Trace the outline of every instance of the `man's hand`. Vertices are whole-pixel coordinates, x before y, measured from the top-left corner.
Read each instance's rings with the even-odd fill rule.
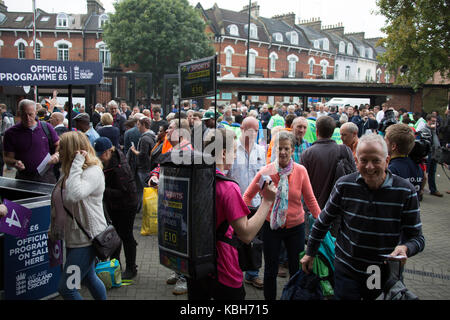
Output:
[[[148,184],[151,187],[157,186],[159,184],[159,180],[156,176],[152,176],[149,181]]]
[[[1,204],[0,207],[0,218],[6,216],[8,212],[7,207],[3,204]]]
[[[16,160],[15,164],[14,162],[14,166],[18,171],[22,171],[25,170],[25,166],[22,161],[18,160]]]
[[[55,152],[51,157],[49,161],[49,164],[57,164],[59,161],[59,152]]]
[[[302,270],[307,274],[308,274],[311,272],[313,267],[314,257],[312,257],[307,255],[303,255],[305,256],[300,260],[300,262],[302,266]]]
[[[405,258],[400,259],[401,263],[402,266],[406,264],[407,258],[407,247],[404,245],[398,245],[394,250],[394,251],[389,255],[393,257],[400,256],[404,256]],[[397,260],[396,258],[395,260]]]

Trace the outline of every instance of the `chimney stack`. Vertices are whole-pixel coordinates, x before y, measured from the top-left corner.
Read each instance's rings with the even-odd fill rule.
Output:
[[[6,14],[7,10],[7,6],[5,5],[3,0],[0,0],[0,12],[5,12]]]
[[[87,0],[87,14],[90,15],[95,14],[99,15],[105,12],[103,5],[100,0]]]
[[[251,4],[250,13],[253,18],[257,18],[259,17],[259,13],[260,7],[256,1],[252,3]],[[249,6],[247,5],[243,7],[243,9],[239,12],[242,13],[248,13]]]
[[[274,16],[271,18],[279,21],[283,21],[288,24],[288,25],[293,27],[295,24],[295,13],[291,13],[293,12],[285,14],[279,15]]]

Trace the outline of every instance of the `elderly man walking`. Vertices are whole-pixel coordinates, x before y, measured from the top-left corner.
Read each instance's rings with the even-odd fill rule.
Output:
[[[52,169],[53,165],[59,162],[59,155],[58,151],[59,143],[59,138],[53,127],[45,122],[38,121],[36,117],[36,105],[34,101],[24,99],[19,102],[18,109],[21,121],[4,132],[4,162],[9,165],[17,169],[16,179],[28,180],[47,183],[56,183],[56,179]]]
[[[265,154],[265,148],[257,144],[256,142],[259,126],[258,120],[253,117],[248,117],[243,120],[241,128],[241,135],[237,142],[237,153],[236,158],[228,174],[228,175],[238,182],[241,192],[242,196],[260,169],[266,165]],[[246,271],[245,278],[245,282],[259,289],[263,289],[263,281],[259,277],[259,270]],[[256,195],[252,201],[252,207],[259,207],[261,200],[260,196]]]
[[[352,150],[353,156],[356,162],[356,150],[358,143],[358,133],[359,129],[357,125],[355,123],[351,122],[345,122],[340,128],[340,133],[341,139],[343,143],[344,144]]]
[[[332,222],[338,217],[342,217],[342,223],[336,242],[335,271],[335,285],[334,290],[336,299],[348,300],[375,299],[380,295],[388,273],[385,255],[396,257],[404,263],[406,259],[424,250],[425,240],[422,233],[419,204],[415,187],[407,180],[393,174],[388,170],[389,157],[386,143],[381,135],[367,134],[360,139],[357,149],[357,164],[358,172],[342,177],[336,182],[330,197],[315,223],[309,238],[306,254],[301,260],[302,268],[308,274],[312,268],[314,258],[318,251],[320,243],[325,236]],[[370,270],[377,270],[381,277],[380,285],[376,288],[367,285],[367,281],[374,272]]]

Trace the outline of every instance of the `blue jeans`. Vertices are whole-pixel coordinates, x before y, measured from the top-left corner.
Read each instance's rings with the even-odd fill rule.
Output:
[[[103,283],[95,273],[95,267],[96,255],[93,246],[87,246],[89,247],[75,248],[66,248],[66,262],[59,283],[58,291],[65,300],[81,300],[83,299],[76,288],[68,288],[68,284],[74,284],[74,280],[76,273],[72,270],[67,271],[68,267],[75,266],[79,268],[80,272],[80,284],[86,285],[92,296],[96,300],[107,300],[106,289]]]
[[[428,156],[427,164],[428,182],[429,188],[431,193],[433,193],[437,192],[437,188],[435,180],[436,171],[437,167],[437,164],[435,160],[431,159],[431,155]]]
[[[283,228],[282,229],[272,230],[269,222],[265,221],[263,227],[263,249],[265,265],[264,276],[264,296],[266,300],[275,300],[277,291],[277,279],[279,264],[280,250],[281,244],[283,241],[286,248],[288,260],[289,272],[291,278],[299,269],[299,254],[304,250],[305,240],[305,227],[304,223],[300,225],[287,229]]]
[[[248,280],[252,280],[258,277],[259,275],[259,270],[247,270],[245,273],[245,279]]]

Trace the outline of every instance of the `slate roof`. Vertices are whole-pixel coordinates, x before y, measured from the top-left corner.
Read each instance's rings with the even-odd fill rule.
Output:
[[[37,9],[36,20],[36,25],[37,29],[46,30],[44,29],[53,30],[74,30],[97,31],[102,31],[98,28],[100,15],[94,14],[90,15],[86,14],[73,14],[65,13],[68,18],[68,27],[57,27],[57,17],[59,13],[48,13],[40,9]],[[14,12],[6,11],[1,13],[5,15],[5,19],[0,19],[0,28],[11,29],[33,29],[33,12]],[[15,21],[19,17],[23,17],[22,21]],[[46,16],[49,20],[44,19]]]
[[[304,36],[303,34],[283,21],[261,17],[258,18],[263,22],[272,38],[272,44],[282,44],[292,46],[304,47],[309,48],[311,47],[308,40]],[[292,45],[290,40],[287,36],[287,32],[288,33],[293,31],[297,32],[298,38],[298,45]],[[274,36],[275,33],[281,33],[282,37],[282,42],[276,41]]]

